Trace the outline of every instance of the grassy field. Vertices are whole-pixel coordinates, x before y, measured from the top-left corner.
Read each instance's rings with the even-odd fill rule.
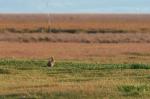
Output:
[[[0,14],[0,99],[149,99],[150,95],[150,30],[150,15],[145,14],[141,15],[135,14],[51,14],[49,18],[46,14]],[[48,57],[54,56],[56,63],[53,69],[46,66]]]
[[[97,64],[93,63],[73,62],[69,62],[61,61],[57,62],[54,68],[50,68],[46,67],[46,61],[42,60],[19,60],[5,59],[1,59],[0,62],[0,98],[3,99],[13,99],[11,98],[18,99],[22,98],[33,99],[39,99],[43,98],[52,99],[98,99],[106,98],[115,99],[128,99],[132,98],[135,99],[139,99],[143,98],[145,99],[150,97],[150,83],[149,85],[150,77],[150,65],[146,64]]]

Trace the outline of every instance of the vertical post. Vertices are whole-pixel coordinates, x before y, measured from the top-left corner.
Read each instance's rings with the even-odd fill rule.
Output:
[[[47,11],[48,20],[47,18],[48,26],[48,31],[46,32],[51,33],[51,17],[50,13],[48,9],[49,9],[49,0],[47,0],[47,4],[46,4],[48,12]]]

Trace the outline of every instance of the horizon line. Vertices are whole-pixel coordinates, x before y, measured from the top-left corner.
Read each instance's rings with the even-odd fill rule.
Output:
[[[136,13],[138,12],[130,13],[131,12],[127,13],[121,12],[122,13],[118,12],[119,13],[115,12],[75,12],[69,13],[71,12],[66,13],[60,12],[0,12],[0,14],[116,14],[117,15],[121,14],[125,14],[129,15],[127,14],[132,15],[133,14],[138,15],[136,14],[140,15],[138,14],[145,15],[150,15],[150,13],[140,13],[142,12]]]

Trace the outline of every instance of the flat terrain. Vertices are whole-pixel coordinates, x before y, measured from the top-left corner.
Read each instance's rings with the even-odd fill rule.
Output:
[[[108,14],[62,14],[51,14],[49,18],[46,14],[1,14],[0,17],[0,99],[71,99],[140,99],[149,99],[150,95],[150,83],[149,85],[150,77],[150,15],[126,14],[114,14],[116,15]],[[49,56],[54,56],[56,63],[53,69],[46,66]]]
[[[109,14],[51,14],[49,18],[48,15],[44,14],[21,14],[23,15],[15,14],[1,14],[0,17],[0,41],[22,42],[68,42],[89,43],[140,43],[149,43],[150,41],[150,15],[130,14],[131,15],[125,14],[115,14],[117,15]]]
[[[92,62],[109,63],[131,63],[135,62],[140,63],[150,63],[150,44],[148,43],[135,43],[115,44],[100,44],[92,43],[94,44],[78,43],[20,43],[0,42],[0,57],[3,58],[19,58],[42,59],[46,59],[51,56],[53,56],[58,60],[79,60]]]
[[[46,67],[46,61],[38,60],[8,60],[0,60],[0,98],[3,99],[29,99],[86,99],[100,99],[104,98],[119,99],[147,99],[150,97],[150,83],[149,85],[150,77],[150,65],[138,64],[93,64],[78,62],[65,62],[61,61],[56,63],[55,67],[50,69],[51,68]]]
[[[149,28],[150,22],[150,15],[146,14],[145,15],[139,14],[51,14],[49,18],[48,15],[44,14],[2,14],[0,16],[0,26],[1,30],[4,29],[8,30],[8,31],[12,29],[17,30],[22,29],[28,29],[24,31],[37,29],[38,28],[49,28],[50,25],[51,29],[67,29],[65,30],[75,29],[80,30],[80,29],[84,31],[89,30],[105,30],[103,31],[104,33],[106,29],[110,30],[110,32],[114,30],[114,32],[118,30],[122,30],[122,32],[132,32],[130,31],[137,32],[149,32],[150,26]]]
[[[105,44],[112,43],[150,43],[150,33],[97,33],[95,34],[79,33],[72,34],[68,33],[0,33],[0,41],[15,42],[26,42],[24,43],[33,42],[55,42],[62,43],[107,43]]]

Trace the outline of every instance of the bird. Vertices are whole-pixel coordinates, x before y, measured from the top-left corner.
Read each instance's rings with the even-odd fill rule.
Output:
[[[55,62],[54,57],[50,57],[48,60],[47,66],[49,67],[53,67],[55,64]]]

